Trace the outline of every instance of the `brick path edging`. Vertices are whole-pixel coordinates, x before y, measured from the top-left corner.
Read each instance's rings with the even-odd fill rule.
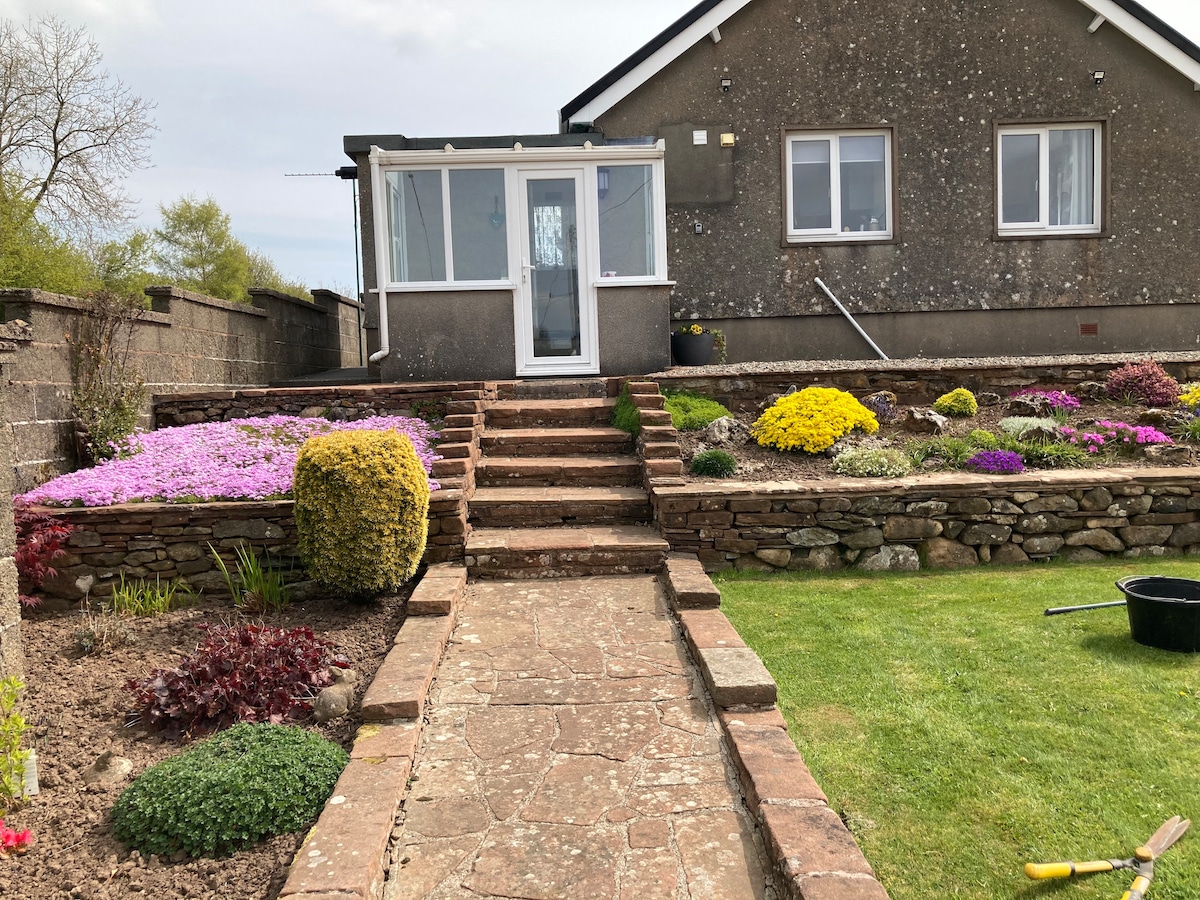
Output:
[[[380,900],[383,894],[389,842],[412,767],[423,723],[422,715],[427,693],[451,633],[467,580],[466,571],[461,565],[445,564],[430,566],[408,600],[406,619],[360,703],[365,722],[357,733],[349,761],[319,817],[295,855],[279,897],[314,900]]]
[[[843,821],[828,805],[827,797],[816,783],[787,732],[787,726],[776,704],[776,685],[753,650],[749,649],[719,607],[720,594],[695,555],[671,554],[661,576],[670,602],[677,614],[688,645],[713,698],[750,811],[762,828],[767,852],[790,898],[797,900],[887,900],[888,896]]]

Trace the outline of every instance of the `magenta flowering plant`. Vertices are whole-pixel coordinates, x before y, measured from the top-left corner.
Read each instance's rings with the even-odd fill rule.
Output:
[[[1012,393],[1010,396],[1015,397],[1019,396],[1040,399],[1048,406],[1050,415],[1064,423],[1071,412],[1079,409],[1081,405],[1079,400],[1071,394],[1065,391],[1057,390],[1048,391],[1034,388],[1027,388]]]
[[[1098,420],[1085,431],[1067,426],[1061,427],[1060,432],[1069,443],[1083,446],[1089,453],[1096,454],[1102,451],[1132,455],[1140,447],[1151,444],[1170,444],[1174,441],[1162,432],[1150,426],[1132,425],[1122,421]]]
[[[21,501],[31,504],[90,507],[139,502],[171,502],[178,503],[278,499],[290,497],[298,448],[310,437],[335,431],[362,430],[392,430],[409,437],[427,474],[439,456],[431,449],[438,432],[422,419],[398,416],[376,416],[353,422],[332,422],[324,419],[277,415],[263,418],[191,425],[132,435],[118,444],[119,455],[92,468],[62,475],[21,496]],[[437,483],[430,480],[430,490],[437,490]]]
[[[966,460],[963,467],[971,471],[988,474],[1018,474],[1025,471],[1024,461],[1021,455],[1015,451],[999,450],[985,450],[976,453]]]
[[[9,827],[0,818],[0,858],[6,858],[12,855],[20,855],[26,853],[32,842],[32,835],[29,829],[17,831]]]

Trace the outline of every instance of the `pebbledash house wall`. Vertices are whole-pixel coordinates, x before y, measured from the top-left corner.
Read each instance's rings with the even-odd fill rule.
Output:
[[[152,287],[146,290],[151,304],[136,328],[131,359],[145,377],[147,392],[146,418],[148,423],[153,395],[260,387],[327,370],[360,365],[360,303],[329,291],[315,290],[311,303],[275,291],[251,290],[252,303],[234,303],[172,287]],[[0,289],[0,340],[13,349],[5,366],[8,383],[8,423],[12,425],[15,457],[15,490],[22,492],[74,467],[71,356],[66,336],[76,334],[88,304],[83,300],[30,289]]]
[[[1189,80],[1110,24],[1088,33],[1095,14],[1077,0],[1008,3],[955,0],[898,4],[889,0],[831,3],[818,0],[754,0],[720,25],[720,42],[705,37],[595,120],[608,139],[647,134],[665,138],[673,319],[696,320],[725,330],[730,361],[871,358],[873,353],[813,282],[821,277],[889,357],[956,357],[1195,349],[1200,343],[1200,254],[1195,253],[1200,213],[1200,97]],[[892,127],[895,145],[896,240],[878,244],[790,245],[783,242],[782,131],[786,128]],[[1058,123],[1078,118],[1106,124],[1106,233],[1103,237],[996,239],[995,126],[1001,122]],[[736,134],[736,147],[720,148],[722,133]],[[693,147],[693,131],[707,131],[707,144]],[[1098,86],[1091,73],[1106,73]]]

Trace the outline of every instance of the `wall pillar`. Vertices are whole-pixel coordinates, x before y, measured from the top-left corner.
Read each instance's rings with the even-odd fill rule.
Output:
[[[0,418],[0,677],[12,675],[23,678],[24,662],[20,638],[20,610],[17,598],[17,573],[14,559],[15,543],[12,497],[14,468],[13,447],[13,430],[7,413]],[[6,384],[2,365],[0,365],[0,410],[7,410],[5,394]]]

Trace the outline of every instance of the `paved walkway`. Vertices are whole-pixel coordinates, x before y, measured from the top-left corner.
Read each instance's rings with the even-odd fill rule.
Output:
[[[761,841],[736,786],[702,682],[688,659],[656,578],[650,575],[477,583],[469,586],[431,697],[431,720],[423,732],[385,892],[386,900],[480,897],[588,900],[671,900],[772,898]]]

